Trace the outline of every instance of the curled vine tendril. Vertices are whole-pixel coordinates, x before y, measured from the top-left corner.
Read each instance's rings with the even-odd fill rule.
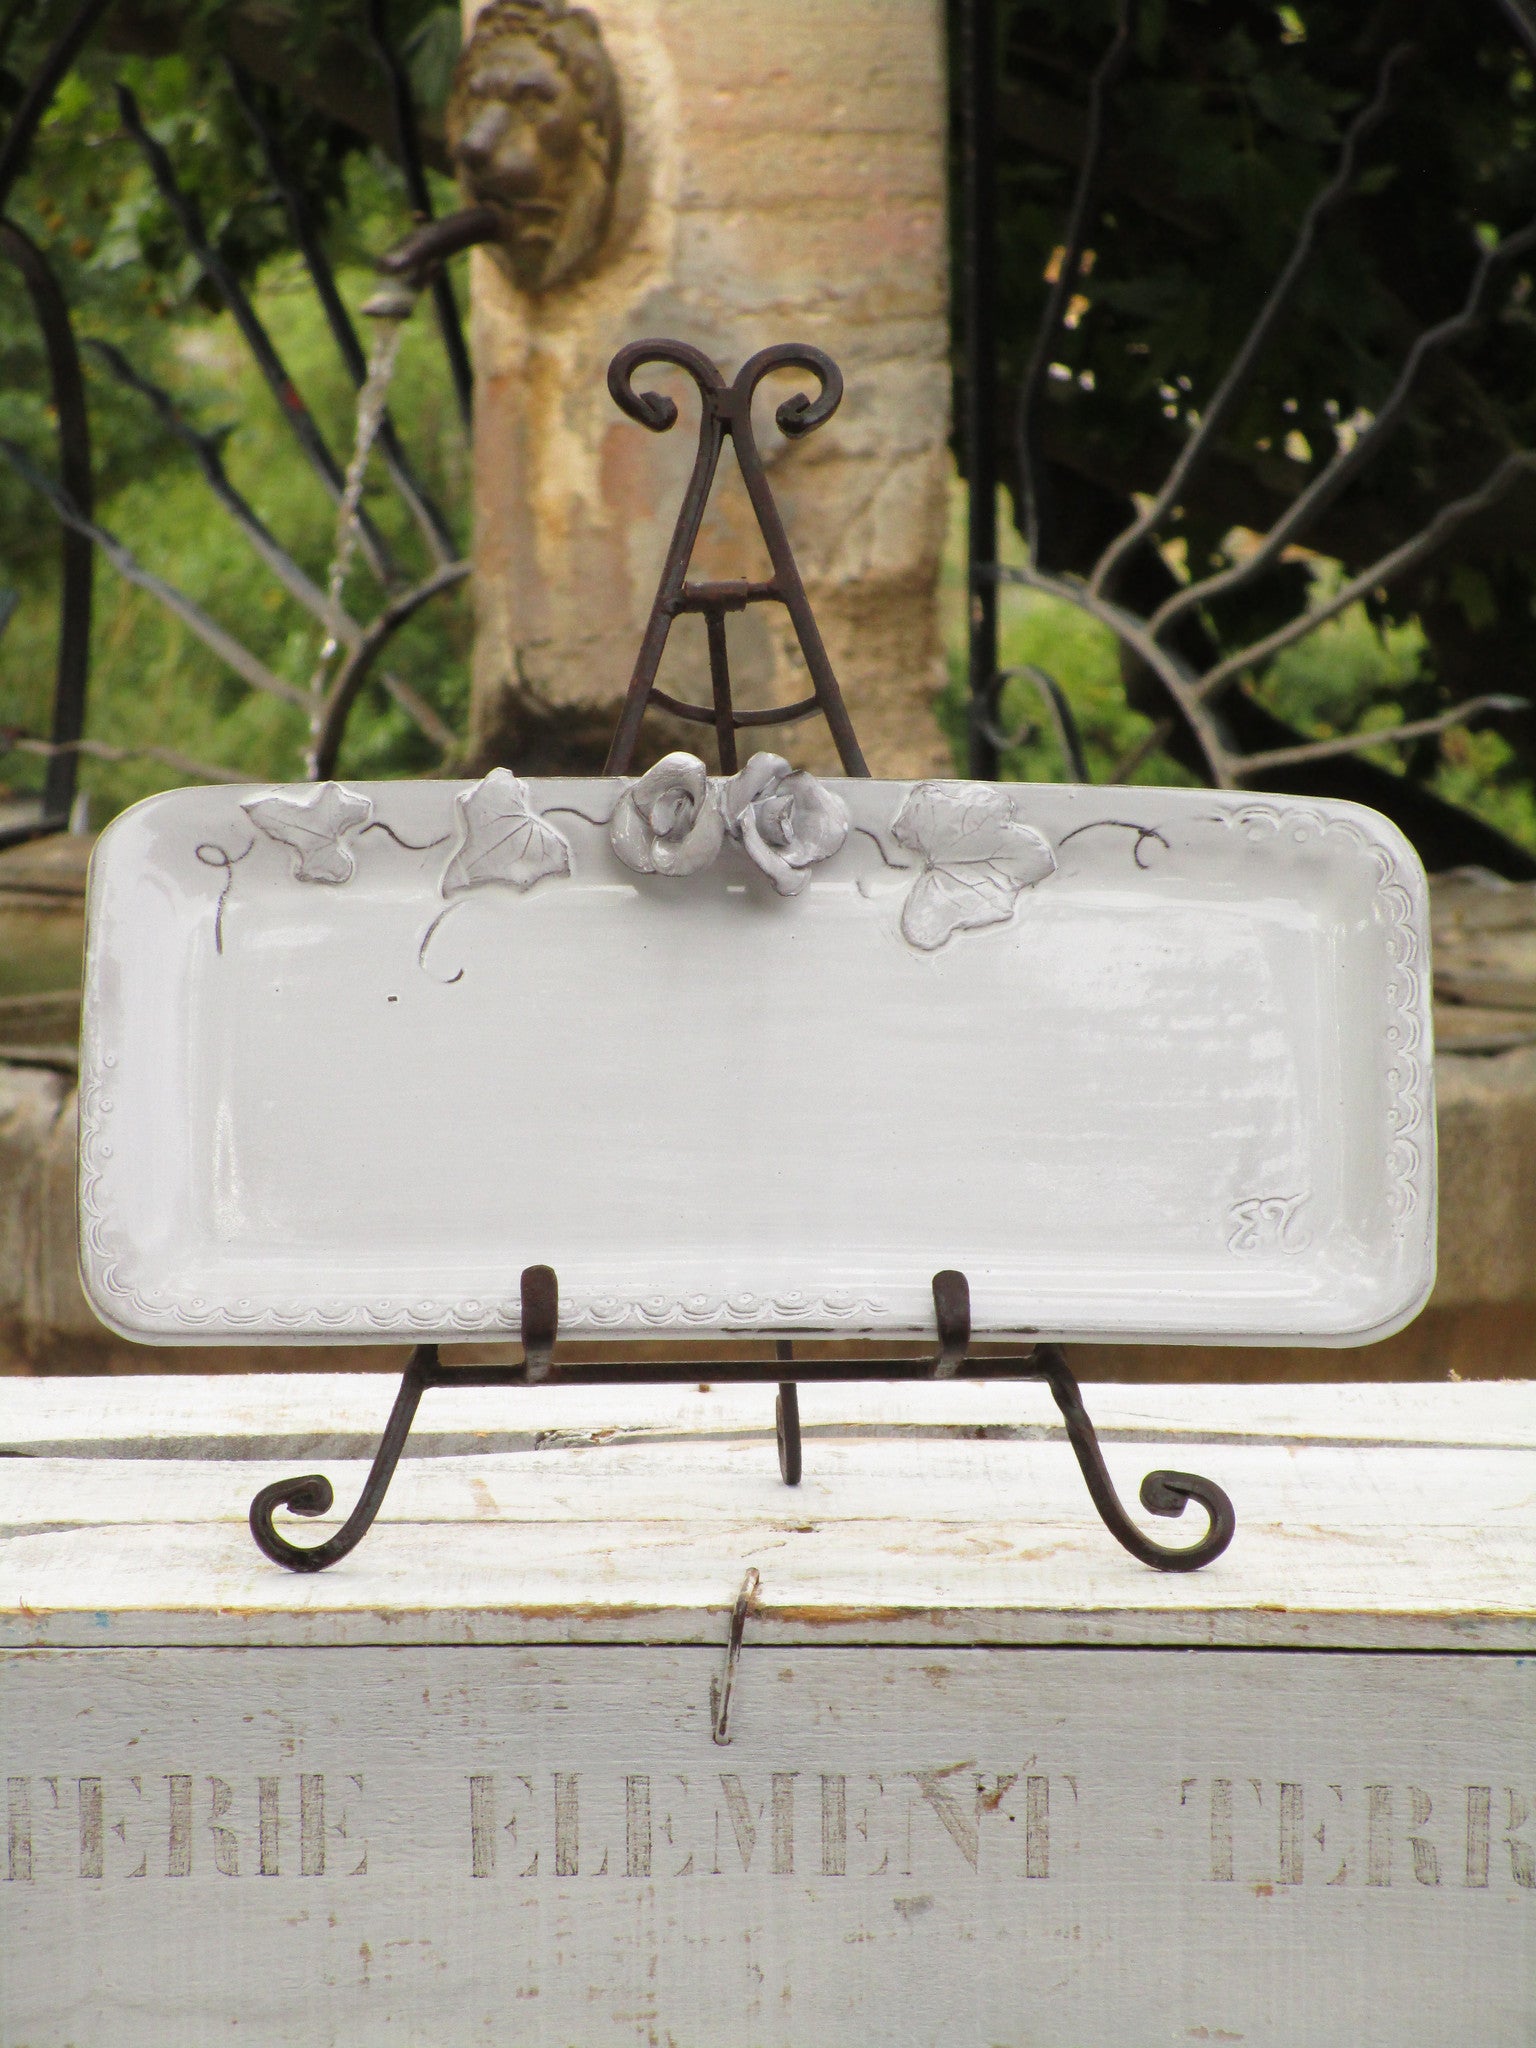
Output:
[[[1115,819],[1101,819],[1077,827],[1063,835],[1058,844],[1063,845],[1080,834],[1099,829],[1118,829],[1132,832],[1137,835],[1132,851],[1135,865],[1145,871],[1149,865],[1142,855],[1142,848],[1146,841],[1154,840],[1166,850],[1170,850],[1170,843],[1158,829],[1134,822]]]
[[[212,843],[201,843],[194,848],[195,856],[204,866],[225,870],[225,878],[216,905],[214,931],[216,953],[222,956],[223,946],[222,929],[225,904],[232,886],[234,867],[248,856],[256,844],[254,835],[241,853],[232,856],[222,847]]]

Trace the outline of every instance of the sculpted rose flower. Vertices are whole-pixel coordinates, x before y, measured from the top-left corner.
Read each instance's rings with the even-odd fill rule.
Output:
[[[793,770],[781,756],[758,752],[725,787],[723,801],[726,825],[781,895],[799,894],[808,880],[810,867],[833,856],[845,842],[850,821],[843,801],[806,772]]]
[[[610,843],[617,857],[636,872],[676,877],[692,874],[708,866],[720,851],[725,829],[718,795],[701,760],[683,751],[666,756],[622,793],[610,823]]]

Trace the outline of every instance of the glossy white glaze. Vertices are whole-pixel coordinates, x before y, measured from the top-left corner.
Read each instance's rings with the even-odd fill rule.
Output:
[[[852,827],[787,896],[732,837],[695,873],[637,874],[610,847],[617,779],[528,781],[500,772],[483,785],[402,782],[326,792],[200,789],[153,798],[113,823],[93,863],[82,1079],[81,1261],[92,1302],[114,1328],[163,1343],[496,1335],[516,1331],[521,1267],[547,1261],[560,1273],[563,1329],[588,1334],[929,1330],[933,1271],[967,1271],[978,1333],[1245,1343],[1368,1341],[1409,1318],[1433,1281],[1434,1153],[1424,876],[1390,824],[1358,806],[1202,791],[830,781]],[[334,824],[329,851],[307,828]]]

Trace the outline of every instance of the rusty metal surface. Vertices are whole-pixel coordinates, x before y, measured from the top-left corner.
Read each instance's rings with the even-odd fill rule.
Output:
[[[269,1559],[294,1571],[317,1572],[339,1561],[358,1545],[379,1513],[424,1392],[455,1387],[518,1388],[549,1382],[583,1385],[687,1382],[778,1383],[778,1438],[781,1473],[789,1485],[799,1482],[801,1445],[795,1385],[780,1378],[791,1344],[781,1339],[776,1357],[752,1360],[688,1357],[651,1363],[561,1363],[557,1358],[558,1283],[549,1266],[531,1266],[522,1274],[524,1360],[514,1365],[444,1366],[436,1345],[421,1345],[413,1352],[362,1494],[343,1526],[319,1546],[296,1546],[274,1527],[278,1507],[309,1517],[327,1514],[334,1502],[333,1488],[323,1474],[312,1473],[275,1482],[259,1490],[250,1507],[250,1525],[257,1545]],[[932,1279],[939,1352],[925,1359],[885,1354],[794,1361],[797,1378],[820,1380],[902,1380],[956,1377],[1041,1380],[1050,1387],[1097,1513],[1116,1540],[1142,1563],[1160,1571],[1195,1571],[1221,1555],[1233,1537],[1236,1515],[1221,1487],[1199,1475],[1162,1469],[1147,1474],[1139,1491],[1142,1507],[1158,1516],[1179,1517],[1191,1500],[1205,1509],[1209,1526],[1192,1546],[1155,1544],[1134,1525],[1118,1498],[1076,1381],[1059,1346],[1046,1344],[1017,1356],[969,1360],[970,1296],[965,1275],[948,1269]]]
[[[819,380],[814,398],[798,392],[778,405],[775,416],[780,432],[797,441],[831,419],[843,396],[842,374],[830,357],[809,344],[784,343],[758,351],[729,384],[709,357],[687,343],[659,338],[629,343],[615,355],[608,370],[609,391],[623,412],[655,434],[669,431],[679,418],[671,398],[634,389],[635,371],[652,364],[673,364],[691,376],[701,398],[698,449],[605,768],[610,775],[629,772],[646,709],[653,703],[685,720],[714,727],[722,774],[737,772],[736,734],[744,729],[796,722],[819,712],[826,718],[846,774],[863,777],[869,773],[813,614],[756,444],[751,415],[754,394],[762,380],[776,370],[802,369]],[[789,613],[813,686],[813,696],[763,711],[738,712],[732,702],[725,615],[760,602],[779,602]],[[726,438],[730,440],[775,573],[763,582],[687,582],[687,572]],[[674,618],[688,611],[704,615],[708,637],[713,699],[711,707],[688,704],[657,688],[656,677]]]

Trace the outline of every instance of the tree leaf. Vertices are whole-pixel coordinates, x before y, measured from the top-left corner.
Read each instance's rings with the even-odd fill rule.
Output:
[[[934,864],[948,866],[979,861],[994,862],[1022,888],[1041,881],[1055,869],[1056,861],[1048,843],[1038,831],[1016,820],[1014,798],[997,785],[923,783],[913,788],[892,827],[893,837]]]
[[[289,847],[295,855],[294,875],[300,881],[338,885],[350,880],[356,868],[352,852],[342,842],[344,836],[366,825],[373,815],[371,799],[331,781],[305,799],[275,793],[244,801],[241,806],[254,825],[271,839]]]
[[[441,883],[445,898],[490,883],[505,883],[526,891],[543,878],[571,873],[571,849],[566,837],[531,808],[527,784],[501,767],[456,799],[461,839]]]
[[[1012,915],[1019,887],[990,863],[979,863],[955,869],[937,866],[927,869],[910,890],[902,913],[902,931],[909,942],[923,950],[933,950],[944,944],[956,931],[1007,921]]]

